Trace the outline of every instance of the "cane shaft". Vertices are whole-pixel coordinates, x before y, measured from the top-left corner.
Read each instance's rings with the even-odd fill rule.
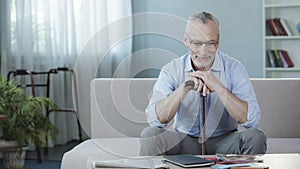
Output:
[[[205,155],[205,143],[206,139],[205,132],[205,96],[202,96],[202,130],[201,135],[202,133],[202,140],[201,138],[202,142],[202,155]]]

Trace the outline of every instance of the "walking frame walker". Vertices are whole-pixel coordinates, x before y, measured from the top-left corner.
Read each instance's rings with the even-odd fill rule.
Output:
[[[10,71],[7,76],[7,80],[10,80],[11,76],[12,77],[16,79],[18,75],[19,76],[29,76],[29,82],[25,80],[19,80],[19,84],[16,84],[19,86],[23,88],[30,88],[31,90],[31,94],[34,98],[36,95],[35,87],[42,87],[46,88],[46,97],[50,98],[50,87],[51,75],[57,74],[60,72],[70,72],[73,80],[73,87],[74,99],[73,101],[74,105],[74,109],[67,109],[63,108],[52,110],[54,109],[46,109],[46,114],[45,114],[49,119],[49,115],[53,112],[59,112],[74,113],[76,116],[78,129],[79,141],[82,142],[82,133],[79,119],[78,98],[77,91],[76,78],[74,70],[66,67],[57,67],[59,68],[54,68],[47,71],[41,72],[31,71],[24,69],[19,69]],[[34,76],[36,76],[37,75],[46,75],[46,82],[44,83],[35,83]],[[40,149],[36,149],[37,155],[37,160],[39,163],[42,162],[41,151]],[[47,155],[48,153],[48,147],[44,147],[44,154]],[[48,145],[48,140],[47,143]]]

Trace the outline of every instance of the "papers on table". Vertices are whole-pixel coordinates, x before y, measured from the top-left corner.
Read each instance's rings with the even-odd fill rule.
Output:
[[[93,167],[94,169],[103,168],[130,168],[135,169],[133,168],[150,169],[155,169],[159,168],[161,169],[165,169],[169,168],[166,163],[162,160],[158,158],[148,157],[137,157],[135,158],[131,158],[112,160],[105,160],[93,161]]]
[[[217,160],[218,158],[218,163],[229,164],[233,164],[250,163],[259,162],[263,162],[263,161],[260,155],[254,155],[238,154],[216,154]]]

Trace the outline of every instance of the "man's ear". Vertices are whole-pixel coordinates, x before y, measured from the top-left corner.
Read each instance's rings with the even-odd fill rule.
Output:
[[[214,47],[217,49],[219,48],[219,43]]]
[[[218,42],[216,46],[214,47],[217,49],[218,49],[220,45],[219,46],[220,42],[220,39],[218,37]]]
[[[186,34],[184,34],[184,36],[183,41],[186,47],[188,46],[188,38]]]

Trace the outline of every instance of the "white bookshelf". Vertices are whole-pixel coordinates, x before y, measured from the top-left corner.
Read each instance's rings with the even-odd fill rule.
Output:
[[[292,36],[265,36],[265,39],[268,40],[290,40],[295,39],[296,40],[300,40],[300,36],[296,35]]]
[[[264,35],[263,39],[264,43],[263,64],[264,62],[264,77],[270,78],[299,77],[300,79],[300,33],[297,31],[296,26],[300,21],[300,0],[264,0],[263,10],[264,14],[263,25]],[[266,50],[272,50],[274,49],[279,49],[286,50],[291,58],[294,64],[294,68],[270,68],[266,67]],[[266,20],[270,18],[282,18],[286,20],[292,32],[292,36],[273,36],[267,35],[266,26]]]
[[[298,4],[284,3],[282,4],[265,4],[264,7],[267,8],[287,8],[291,7],[292,8],[296,7],[300,7],[300,5]],[[277,3],[275,2],[269,2],[272,3]]]

